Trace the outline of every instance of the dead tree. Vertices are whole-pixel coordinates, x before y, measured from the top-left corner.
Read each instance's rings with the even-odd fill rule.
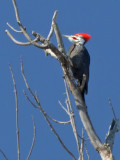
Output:
[[[34,45],[34,46],[44,50],[45,54],[49,54],[55,58],[59,61],[64,74],[65,79],[65,83],[67,96],[67,100],[66,105],[67,105],[67,109],[62,106],[62,103],[61,105],[65,111],[66,111],[70,118],[70,122],[62,122],[65,123],[71,123],[76,140],[79,156],[79,160],[83,160],[84,158],[83,159],[82,145],[84,142],[82,141],[81,145],[80,145],[77,131],[74,116],[74,112],[71,103],[70,103],[68,87],[74,97],[75,102],[79,113],[80,118],[86,131],[91,142],[96,151],[100,154],[102,160],[114,160],[114,155],[113,157],[112,150],[114,141],[115,133],[118,132],[119,128],[119,120],[115,117],[112,122],[110,126],[108,134],[107,134],[105,143],[103,144],[100,139],[96,133],[89,116],[87,109],[86,104],[82,97],[80,89],[76,84],[70,68],[70,61],[65,52],[64,46],[60,32],[57,24],[56,22],[57,12],[56,10],[53,16],[51,27],[49,34],[47,38],[45,38],[41,35],[40,34],[33,31],[32,33],[35,38],[33,40],[28,34],[26,29],[21,22],[19,16],[17,5],[15,0],[12,0],[15,12],[16,18],[16,20],[20,29],[19,31],[15,29],[9,24],[7,23],[8,25],[13,31],[23,33],[26,38],[29,41],[25,42],[21,42],[15,39],[7,29],[6,31],[7,35],[11,38],[12,41],[19,45],[27,46],[30,45]],[[41,111],[45,118],[47,122],[65,150],[71,155],[74,160],[76,159],[74,155],[68,149],[62,141],[59,135],[51,124],[50,119],[59,123],[63,123],[55,120],[48,116],[44,111],[42,107],[41,106],[37,93],[34,94],[30,88],[26,79],[23,67],[23,63],[21,60],[21,69],[24,80],[27,88],[33,97],[36,103],[35,105],[27,95],[25,91],[24,93],[29,102],[37,109]],[[58,45],[57,49],[54,44],[50,41],[51,35],[52,37],[53,32],[55,33]],[[85,84],[84,81],[84,77],[83,79],[83,83],[81,84]]]

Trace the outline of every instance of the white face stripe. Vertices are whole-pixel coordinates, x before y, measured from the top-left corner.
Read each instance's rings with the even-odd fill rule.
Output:
[[[79,35],[75,35],[75,36],[72,35],[67,38],[73,43],[78,44],[82,44],[82,46],[85,42],[84,38],[83,37]],[[76,39],[73,39],[74,36]]]
[[[80,37],[79,36],[78,44],[82,44],[82,46],[85,42],[84,38]]]

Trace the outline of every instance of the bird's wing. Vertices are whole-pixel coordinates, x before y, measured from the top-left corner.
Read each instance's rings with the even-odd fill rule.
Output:
[[[72,51],[74,50],[75,46],[75,44],[72,44],[67,53],[68,56],[70,56]]]

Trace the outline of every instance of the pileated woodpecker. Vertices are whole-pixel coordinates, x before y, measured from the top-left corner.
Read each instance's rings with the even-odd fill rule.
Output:
[[[74,78],[77,79],[81,86],[81,84],[83,79],[83,75],[85,75],[86,79],[85,85],[83,90],[82,91],[83,99],[84,97],[84,93],[86,93],[87,95],[88,89],[89,72],[90,58],[89,54],[87,50],[84,46],[84,45],[91,37],[90,35],[83,33],[78,33],[76,34],[68,36],[70,35],[65,35],[63,36],[67,38],[73,43],[68,52],[68,56],[69,56],[72,62],[71,68],[73,73]]]

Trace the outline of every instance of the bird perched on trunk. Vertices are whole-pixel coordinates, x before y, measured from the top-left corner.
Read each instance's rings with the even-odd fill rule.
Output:
[[[81,91],[83,97],[84,99],[84,93],[86,93],[87,95],[88,89],[89,73],[90,58],[89,54],[87,50],[84,46],[85,44],[91,37],[90,35],[83,33],[78,33],[76,34],[68,36],[70,35],[62,35],[67,38],[73,43],[68,52],[68,56],[69,56],[72,62],[71,67],[73,74],[74,77],[79,83],[81,87],[82,80],[83,82],[83,77],[85,77],[86,78],[84,87]]]

